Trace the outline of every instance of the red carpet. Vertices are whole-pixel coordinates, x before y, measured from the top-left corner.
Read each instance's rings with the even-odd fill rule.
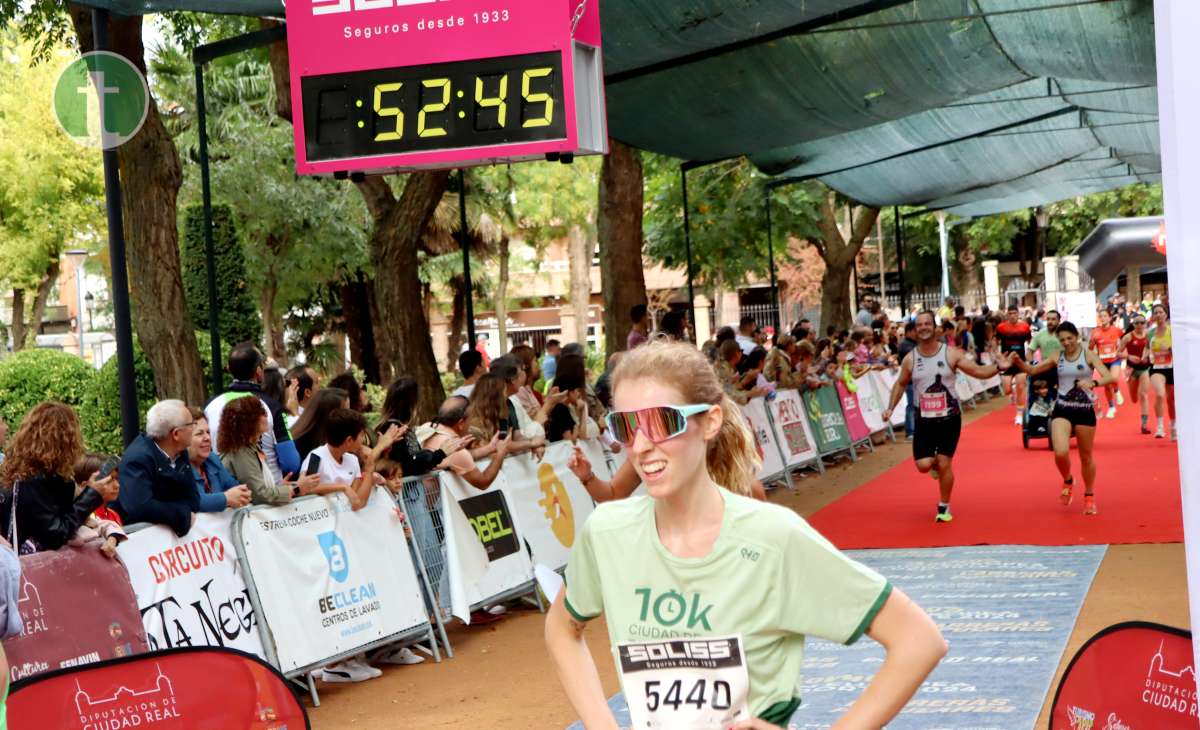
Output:
[[[1183,542],[1183,532],[1176,442],[1139,434],[1140,407],[1128,399],[1114,420],[1100,419],[1096,439],[1097,478],[1095,489],[1099,515],[1082,516],[1082,479],[1074,446],[1071,457],[1076,483],[1076,500],[1067,508],[1058,499],[1061,483],[1047,439],[1033,441],[1029,450],[1022,449],[1019,426],[1013,424],[1014,410],[1010,405],[965,427],[954,462],[956,483],[952,501],[953,523],[936,525],[937,483],[928,476],[919,474],[910,459],[819,511],[809,521],[840,549],[931,547],[994,544],[1061,545]]]

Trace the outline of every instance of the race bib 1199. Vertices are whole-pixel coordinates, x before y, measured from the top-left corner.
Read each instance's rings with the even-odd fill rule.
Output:
[[[715,728],[725,729],[732,723],[749,717],[748,706],[749,680],[740,637],[734,636],[617,644],[618,664],[634,730],[685,730]]]

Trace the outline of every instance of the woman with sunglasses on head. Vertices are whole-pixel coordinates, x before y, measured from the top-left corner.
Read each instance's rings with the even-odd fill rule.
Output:
[[[808,634],[851,644],[865,633],[885,646],[888,655],[872,682],[839,722],[846,727],[882,727],[899,712],[944,654],[947,646],[929,616],[882,577],[842,555],[793,511],[746,498],[758,466],[753,437],[702,354],[686,344],[650,343],[627,354],[614,373],[614,409],[607,421],[650,494],[598,505],[577,538],[566,569],[566,587],[554,601],[544,626],[547,644],[568,697],[588,730],[617,727],[583,636],[588,621],[604,614],[635,727],[760,729],[785,726],[800,702],[795,695]]]
[[[1166,306],[1162,304],[1154,304],[1152,310],[1152,318],[1154,325],[1150,335],[1151,372],[1150,377],[1155,396],[1155,410],[1157,418],[1156,438],[1165,438],[1164,419],[1164,400],[1171,424],[1171,440],[1177,439],[1175,414],[1172,331]]]
[[[1146,318],[1139,313],[1132,315],[1132,331],[1122,337],[1118,356],[1129,364],[1129,373],[1127,381],[1131,399],[1140,404],[1141,414],[1141,433],[1148,435],[1151,431],[1148,426],[1149,398],[1151,390],[1150,374],[1152,365],[1148,333],[1146,329]]]
[[[1094,494],[1096,466],[1093,454],[1097,422],[1095,390],[1113,382],[1114,378],[1096,351],[1084,345],[1074,324],[1063,321],[1055,331],[1063,349],[1057,357],[1030,367],[1024,360],[1017,360],[1017,367],[1031,378],[1053,371],[1057,374],[1057,398],[1050,418],[1051,440],[1056,466],[1063,479],[1060,500],[1065,505],[1072,504],[1074,483],[1070,460],[1070,440],[1073,435],[1076,439],[1085,489],[1084,498],[1084,515],[1097,515]],[[1094,379],[1093,372],[1100,374],[1098,379]]]

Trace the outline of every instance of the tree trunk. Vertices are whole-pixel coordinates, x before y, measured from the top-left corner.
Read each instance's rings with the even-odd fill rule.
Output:
[[[592,257],[592,248],[590,240],[581,226],[573,225],[568,232],[569,293],[568,297],[574,313],[576,328],[576,341],[586,347],[587,343],[591,289],[590,272]]]
[[[25,348],[27,333],[25,321],[25,290],[21,288],[14,288],[12,304],[12,331],[13,343],[12,347],[14,352],[20,351]]]
[[[449,279],[449,285],[453,293],[448,339],[448,359],[446,372],[455,372],[457,368],[457,359],[463,345],[465,337],[464,331],[466,316],[466,290],[465,277],[460,273],[456,273]]]
[[[288,360],[284,337],[282,317],[276,314],[275,305],[278,289],[273,272],[269,272],[264,283],[260,304],[264,331],[264,339],[269,355],[282,367],[288,367]]]
[[[643,237],[643,169],[639,151],[610,138],[610,153],[603,159],[599,186],[597,223],[600,252],[601,287],[604,304],[604,322],[606,353],[611,354],[625,348],[628,334],[632,327],[629,314],[634,305],[647,304],[647,298],[642,259]]]
[[[48,297],[60,273],[60,261],[57,257],[50,260],[39,284],[36,292],[27,332],[31,332],[34,338],[33,342],[36,343],[36,337],[40,332],[40,327],[44,317]],[[82,316],[82,310],[78,316]]]
[[[838,215],[837,194],[832,190],[827,190],[817,223],[820,236],[811,241],[826,264],[826,269],[822,279],[822,305],[820,331],[832,324],[840,328],[850,327],[853,320],[850,298],[852,269],[857,257],[879,214],[879,209],[861,205],[847,208],[847,218],[845,227],[839,226]]]
[[[178,398],[196,406],[206,400],[205,382],[195,336],[185,304],[177,237],[177,195],[183,177],[175,144],[162,123],[155,98],[150,97],[146,121],[134,139],[117,149],[123,196],[123,212],[135,329],[143,351],[154,371],[157,393],[160,398]],[[112,50],[133,62],[145,74],[145,66],[142,30],[143,16],[113,16],[110,21]],[[90,9],[71,4],[71,15],[82,52],[94,50]]]
[[[507,337],[507,328],[506,323],[508,311],[507,306],[507,292],[509,281],[509,248],[510,242],[507,235],[501,234],[498,249],[499,274],[495,294],[495,312],[498,324],[498,345],[502,351],[506,349]]]
[[[375,270],[375,303],[379,316],[386,316],[386,321],[376,318],[374,322],[382,375],[388,380],[403,374],[415,378],[421,393],[416,416],[423,421],[432,418],[445,396],[430,336],[430,327],[422,299],[418,251],[424,232],[447,188],[448,175],[446,171],[411,173],[403,191],[398,200],[383,177],[371,176],[356,184],[366,203],[374,224],[369,243],[371,263]]]
[[[372,283],[364,278],[363,272],[359,271],[355,279],[348,280],[340,289],[344,329],[349,341],[351,363],[362,370],[367,381],[373,383],[381,383],[381,371],[377,337],[375,331],[374,321],[371,315]]]
[[[954,257],[950,272],[953,287],[959,295],[960,303],[968,309],[981,305],[981,301],[968,300],[975,292],[983,289],[982,272],[978,253],[973,247],[970,240],[963,231],[962,227],[956,227],[953,231],[951,237],[951,245]]]

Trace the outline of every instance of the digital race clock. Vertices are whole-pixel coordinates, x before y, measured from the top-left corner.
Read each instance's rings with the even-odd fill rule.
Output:
[[[301,174],[371,173],[455,167],[607,151],[597,0],[296,0],[286,5],[297,168]]]

